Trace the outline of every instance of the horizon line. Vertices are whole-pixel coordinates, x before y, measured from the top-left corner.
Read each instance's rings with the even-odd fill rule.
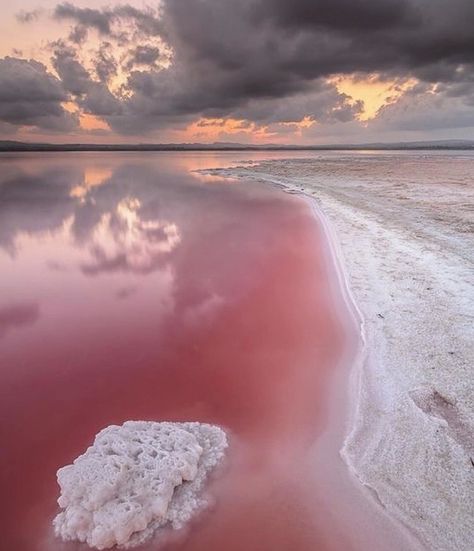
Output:
[[[196,151],[256,151],[273,150],[286,151],[349,150],[368,150],[372,149],[383,150],[404,150],[408,149],[417,150],[425,149],[430,150],[436,149],[453,150],[457,149],[466,150],[474,149],[474,140],[464,139],[450,139],[446,140],[429,140],[386,142],[374,142],[339,144],[275,144],[271,143],[261,144],[248,144],[236,142],[223,142],[203,143],[197,142],[167,143],[145,143],[141,142],[121,143],[88,143],[76,142],[72,143],[30,142],[10,140],[0,140],[0,152],[41,151],[159,151],[168,151],[172,150],[183,151],[189,150]]]

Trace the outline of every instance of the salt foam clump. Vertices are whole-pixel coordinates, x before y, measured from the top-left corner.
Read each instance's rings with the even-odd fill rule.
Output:
[[[188,521],[196,510],[206,505],[206,500],[200,493],[207,474],[222,459],[227,443],[225,431],[215,426],[198,423],[186,423],[127,421],[121,426],[111,425],[98,433],[92,446],[72,464],[58,470],[57,477],[61,492],[58,502],[63,511],[58,514],[53,522],[56,534],[66,540],[85,542],[98,549],[105,549],[114,546],[130,547],[144,543],[157,529],[168,525],[178,529]]]

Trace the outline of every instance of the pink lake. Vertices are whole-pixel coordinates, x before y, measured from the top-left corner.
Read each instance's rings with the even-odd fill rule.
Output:
[[[370,530],[356,523],[351,534],[347,527],[352,508],[357,519],[358,504],[336,484],[329,488],[318,476],[311,451],[321,434],[328,428],[330,382],[341,369],[347,373],[357,346],[358,332],[337,289],[335,269],[329,259],[327,238],[305,200],[259,184],[199,176],[188,169],[229,163],[225,154],[104,154],[7,154],[0,159],[0,346],[1,492],[2,551],[86,551],[86,545],[60,542],[52,535],[51,522],[57,511],[56,470],[84,451],[100,428],[128,420],[195,420],[223,425],[230,431],[231,443],[225,470],[209,484],[216,503],[165,549],[193,551],[349,550],[374,536],[356,536]],[[328,461],[343,465],[336,452],[327,451]],[[141,549],[151,551],[158,548],[152,541]],[[333,505],[344,504],[344,516]]]

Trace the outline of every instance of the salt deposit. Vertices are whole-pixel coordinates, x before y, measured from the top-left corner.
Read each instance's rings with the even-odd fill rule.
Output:
[[[267,161],[218,172],[236,177],[250,178],[283,186],[289,192],[302,193],[318,202],[336,232],[351,290],[363,317],[364,361],[354,369],[351,386],[353,403],[350,425],[342,453],[350,469],[383,507],[412,530],[426,549],[441,551],[471,551],[474,538],[474,480],[473,476],[474,408],[474,343],[473,210],[474,155],[465,152],[433,153],[365,153],[309,153],[307,159]]]
[[[226,435],[222,429],[207,424],[133,421],[127,421],[121,426],[111,425],[98,433],[92,446],[72,464],[58,470],[57,477],[62,492],[57,502],[63,510],[54,520],[55,534],[66,540],[85,542],[96,549],[105,549],[113,546],[130,547],[138,545],[150,538],[156,530],[168,525],[176,529],[182,527],[196,511],[206,505],[206,499],[202,494],[202,487],[207,475],[222,459],[227,443]]]

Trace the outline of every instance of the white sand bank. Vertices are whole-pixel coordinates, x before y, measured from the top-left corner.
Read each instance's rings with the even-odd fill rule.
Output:
[[[365,362],[353,374],[353,412],[342,455],[359,480],[370,488],[387,511],[411,528],[426,548],[432,550],[471,550],[474,540],[474,241],[474,155],[464,153],[432,154],[418,153],[394,153],[372,154],[319,154],[307,159],[273,160],[219,172],[231,175],[275,183],[317,199],[336,231],[352,291],[364,318]]]

